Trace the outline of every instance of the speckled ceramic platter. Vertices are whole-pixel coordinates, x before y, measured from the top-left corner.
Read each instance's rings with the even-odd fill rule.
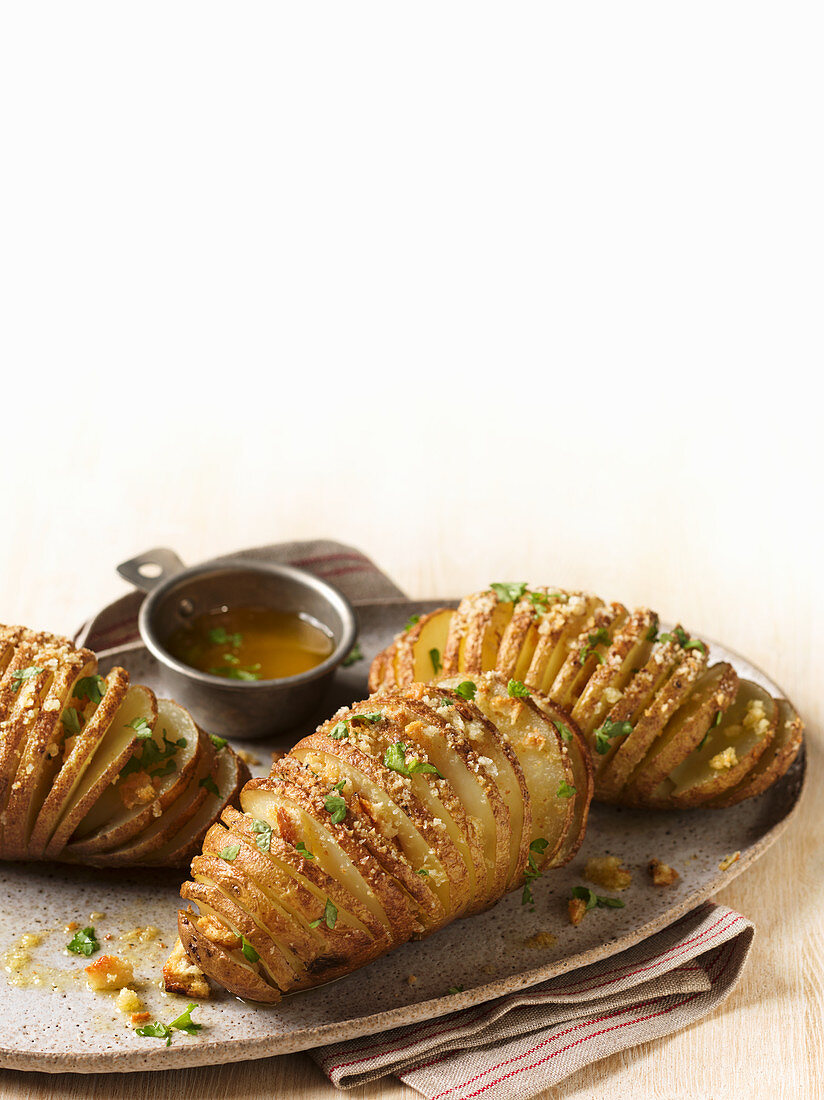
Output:
[[[46,864],[0,865],[4,903],[0,911],[0,997],[0,1066],[55,1072],[129,1071],[213,1064],[291,1052],[435,1017],[493,998],[623,950],[684,914],[754,862],[786,827],[800,799],[805,769],[803,751],[788,774],[762,796],[726,810],[647,813],[594,805],[584,846],[571,865],[542,877],[534,887],[535,911],[521,905],[520,891],[511,894],[487,913],[457,922],[424,941],[407,944],[359,972],[314,990],[293,995],[274,1007],[252,1006],[222,993],[199,1005],[193,1017],[204,1026],[195,1037],[176,1031],[172,1043],[138,1036],[110,997],[86,990],[82,970],[87,960],[66,953],[66,923],[93,924],[104,950],[128,959],[135,965],[136,985],[151,1015],[169,1023],[186,1007],[185,999],[159,991],[160,969],[175,936],[180,874],[154,871],[103,872]],[[395,600],[359,606],[364,660],[341,672],[330,697],[319,702],[318,720],[342,703],[365,696],[368,664],[412,613],[430,609],[434,603]],[[623,893],[625,909],[594,909],[577,929],[566,920],[566,900],[591,855],[618,854],[633,871],[633,885]],[[140,644],[101,654],[101,671],[120,663],[137,679],[164,693],[159,670]],[[683,876],[673,888],[655,889],[643,869],[652,856],[675,866]],[[778,696],[782,690],[744,659],[715,644],[712,653]],[[238,745],[258,759],[253,772],[267,773],[270,749],[287,746],[258,742]],[[539,931],[553,933],[551,946],[534,947],[529,944]],[[740,850],[740,857],[726,872],[718,869],[722,859]],[[39,936],[37,944],[19,951],[21,935]],[[289,743],[307,731],[298,729]]]

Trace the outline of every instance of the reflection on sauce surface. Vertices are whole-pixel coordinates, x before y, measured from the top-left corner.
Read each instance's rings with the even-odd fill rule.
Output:
[[[220,608],[200,615],[173,633],[165,646],[174,657],[193,668],[230,679],[249,681],[284,678],[307,671],[322,663],[333,652],[333,641],[330,635],[313,621],[293,612],[283,612],[264,607],[243,606],[230,608]]]

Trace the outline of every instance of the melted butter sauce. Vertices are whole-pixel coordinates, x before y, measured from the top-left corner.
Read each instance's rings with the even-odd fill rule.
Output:
[[[276,679],[300,674],[321,664],[333,652],[333,641],[330,635],[311,619],[298,613],[277,611],[270,608],[247,606],[229,608],[222,607],[200,615],[173,633],[166,642],[167,649],[177,659],[195,669],[230,679],[249,681]]]

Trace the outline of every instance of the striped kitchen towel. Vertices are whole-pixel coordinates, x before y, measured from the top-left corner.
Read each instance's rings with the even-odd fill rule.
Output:
[[[708,901],[669,927],[621,953],[513,994],[443,1017],[311,1051],[312,1056],[336,1087],[348,1090],[392,1073],[430,1100],[469,1100],[478,1096],[494,1100],[528,1100],[588,1064],[625,1049],[680,1030],[707,1015],[727,998],[738,980],[755,934],[752,924],[735,911]]]

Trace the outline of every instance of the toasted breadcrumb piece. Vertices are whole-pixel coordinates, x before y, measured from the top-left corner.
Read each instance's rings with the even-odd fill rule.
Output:
[[[240,947],[241,939],[224,924],[212,916],[202,916],[196,922],[198,930],[213,943],[228,950],[234,950]]]
[[[714,770],[721,771],[734,767],[738,762],[737,752],[733,746],[729,746],[711,758],[709,762],[709,767]]]
[[[408,985],[412,986],[416,984],[418,980],[415,974],[408,975],[406,980]]]
[[[138,1013],[142,1008],[142,1001],[138,994],[131,988],[124,986],[118,994],[116,1001],[117,1007],[121,1012],[128,1013]]]
[[[611,890],[623,890],[631,885],[632,877],[630,871],[623,867],[620,857],[614,856],[607,856],[603,857],[593,857],[588,860],[584,870],[584,877],[595,884]]]
[[[134,1025],[145,1024],[151,1019],[151,1013],[147,1011],[140,1011],[132,1014],[131,1019],[131,1023]]]
[[[723,859],[719,864],[719,870],[725,871],[736,862],[737,862],[741,855],[741,851],[737,851]]]
[[[125,808],[131,810],[141,805],[145,805],[153,801],[156,795],[156,790],[150,777],[145,771],[136,771],[125,778],[118,786],[118,793]]]
[[[163,967],[163,985],[166,992],[173,992],[200,999],[206,999],[210,997],[211,989],[202,971],[190,961],[180,940],[178,939],[170,956]]]
[[[568,910],[570,922],[574,925],[579,925],[587,912],[585,899],[575,897],[568,900]]]
[[[652,858],[647,866],[654,885],[659,886],[666,886],[674,884],[680,878],[680,874],[672,867],[660,861],[656,858]]]
[[[286,752],[279,750],[274,750],[271,754],[272,764],[275,764],[286,756]]]
[[[88,985],[95,992],[119,990],[133,982],[134,974],[131,964],[115,956],[103,955],[85,969]]]

